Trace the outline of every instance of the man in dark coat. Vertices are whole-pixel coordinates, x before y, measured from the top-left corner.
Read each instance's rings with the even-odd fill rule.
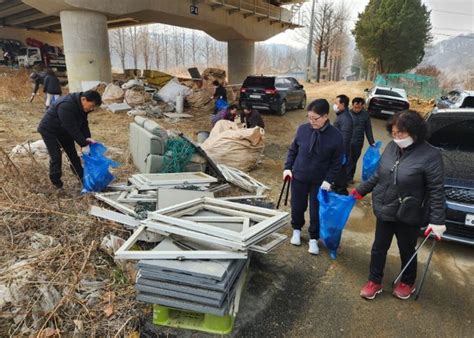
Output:
[[[317,242],[319,238],[319,204],[317,198],[319,188],[329,190],[337,174],[341,168],[341,159],[343,151],[343,139],[341,133],[328,122],[329,104],[325,99],[316,99],[308,105],[308,122],[299,127],[289,150],[283,174],[283,180],[291,180],[291,221],[293,229],[293,235],[290,242],[294,245],[301,246],[301,230],[305,222],[304,215],[308,205],[309,197],[310,217],[309,233],[310,238],[308,251],[312,254],[318,254],[319,250]]]
[[[30,75],[30,79],[34,86],[33,87],[32,93],[30,98],[30,102],[32,102],[38,91],[40,86],[43,85],[43,91],[46,95],[45,105],[47,109],[54,101],[58,100],[62,92],[61,85],[59,80],[56,76],[53,70],[49,69],[44,72],[34,72]]]
[[[350,98],[345,95],[337,95],[333,108],[337,116],[334,125],[341,133],[343,138],[344,151],[341,159],[342,167],[335,179],[333,189],[338,194],[348,195],[347,186],[347,166],[351,150],[351,142],[353,131],[353,121],[348,108]]]
[[[88,114],[101,104],[101,95],[95,91],[90,90],[85,92],[72,93],[62,97],[52,104],[43,117],[38,126],[38,131],[41,135],[47,148],[50,158],[49,175],[51,181],[55,187],[62,188],[63,184],[61,180],[62,172],[62,160],[61,147],[65,151],[71,163],[74,174],[78,176],[82,182],[83,173],[83,169],[75,147],[74,142],[78,143],[83,148],[90,144],[95,143],[91,136],[88,124]]]
[[[364,143],[364,136],[366,136],[370,146],[375,146],[375,143],[373,135],[371,122],[369,114],[364,108],[364,99],[360,97],[357,97],[352,100],[352,108],[350,112],[353,120],[353,125],[354,127],[351,142],[351,150],[349,159],[349,163],[347,168],[348,180],[350,184],[354,184],[354,176],[356,169],[358,160],[360,157]]]
[[[242,105],[242,109],[241,120],[242,123],[245,123],[247,129],[248,128],[253,128],[259,126],[257,127],[265,128],[264,122],[259,112],[256,110],[246,105]]]

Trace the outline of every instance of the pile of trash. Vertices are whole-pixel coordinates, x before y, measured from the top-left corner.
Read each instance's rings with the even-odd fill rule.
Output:
[[[178,78],[166,73],[152,70],[133,70],[127,69],[122,77],[127,81],[118,80],[108,84],[97,81],[86,81],[82,83],[83,90],[94,89],[101,91],[104,107],[114,113],[125,112],[131,116],[162,117],[169,113],[183,114],[186,107],[207,111],[212,111],[214,107],[213,95],[215,90],[214,80],[225,85],[226,77],[225,70],[214,68],[208,68],[200,75],[196,68],[199,77],[190,79]],[[228,101],[233,103],[237,98],[236,89],[231,86],[226,86]],[[169,116],[178,118],[188,116]]]
[[[239,182],[240,186],[258,194],[254,196],[214,197],[215,193],[230,186],[226,181],[201,172],[142,174],[132,175],[126,183],[109,185],[109,191],[95,194],[96,198],[114,210],[92,205],[90,212],[93,216],[122,224],[125,228],[133,231],[130,237],[117,240],[120,248],[115,247],[114,257],[117,262],[137,261],[137,277],[136,282],[137,300],[154,305],[155,318],[160,312],[177,311],[178,315],[190,311],[200,314],[234,318],[237,314],[250,258],[250,252],[267,253],[283,243],[287,237],[276,232],[289,223],[289,213],[240,203],[232,200],[260,199],[269,188],[234,168],[218,167],[224,169],[230,183]],[[172,326],[166,319],[162,324]]]

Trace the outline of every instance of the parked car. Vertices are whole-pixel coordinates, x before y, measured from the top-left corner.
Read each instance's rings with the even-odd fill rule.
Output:
[[[458,90],[453,90],[446,95],[441,97],[437,100],[436,105],[439,109],[454,108],[474,108],[474,91]]]
[[[305,108],[306,104],[306,94],[303,86],[295,79],[291,77],[271,76],[255,75],[257,76],[248,76],[245,80],[240,90],[239,104],[246,104],[257,110],[264,110],[276,113],[280,115],[286,114],[287,110],[294,108]]]
[[[382,116],[389,116],[394,115],[395,112],[405,110],[409,108],[409,103],[405,89],[395,88],[390,88],[386,87],[374,86],[373,88],[365,90],[367,94],[366,102],[367,110],[371,116],[381,115]]]
[[[474,109],[439,109],[435,108],[426,118],[430,132],[428,140],[431,144],[441,149],[445,167],[446,220],[447,230],[443,236],[445,239],[474,245]]]

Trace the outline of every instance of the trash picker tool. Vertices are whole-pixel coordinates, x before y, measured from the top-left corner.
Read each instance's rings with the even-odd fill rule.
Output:
[[[415,251],[415,252],[404,267],[403,268],[399,274],[392,283],[392,287],[393,286],[398,283],[398,282],[403,274],[406,270],[410,264],[417,255],[419,251],[424,245],[430,236],[431,230],[430,228],[430,231],[427,233],[425,233],[425,238]]]
[[[286,176],[284,179],[284,181],[280,195],[278,200],[277,207],[275,208],[279,209],[279,208],[283,194],[285,190],[285,188],[287,188],[286,191],[284,204],[286,207],[288,200],[289,193],[291,182],[291,178],[290,176]]]

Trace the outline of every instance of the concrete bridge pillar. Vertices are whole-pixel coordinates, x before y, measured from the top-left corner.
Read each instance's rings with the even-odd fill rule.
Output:
[[[107,27],[107,19],[105,15],[95,12],[80,10],[65,10],[60,12],[60,17],[68,77],[69,87],[70,92],[81,91],[81,81],[90,81],[96,80],[108,83],[112,81],[111,68]]]
[[[228,40],[228,78],[229,84],[238,84],[243,82],[247,76],[255,74],[255,42],[252,40],[240,40]]]

